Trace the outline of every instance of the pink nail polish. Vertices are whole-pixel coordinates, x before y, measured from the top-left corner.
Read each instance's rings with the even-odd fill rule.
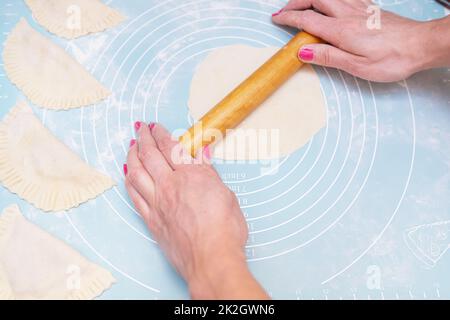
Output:
[[[150,123],[149,126],[150,131],[152,131],[156,125],[155,123]]]
[[[141,122],[135,122],[134,126],[135,130],[135,131],[139,131],[139,130],[141,126]]]
[[[205,146],[203,149],[203,153],[205,157],[209,160],[211,160],[211,155],[210,148],[209,146]]]
[[[299,58],[304,61],[312,61],[314,58],[314,53],[312,49],[308,48],[304,48],[300,50],[299,54]]]
[[[123,167],[123,169],[125,176],[128,174],[128,169],[127,164],[124,164]]]
[[[272,18],[273,17],[277,16],[282,13],[284,9],[281,9],[277,12],[272,14]]]
[[[133,138],[130,142],[129,146],[130,148],[134,146],[136,144],[136,140],[134,139]]]

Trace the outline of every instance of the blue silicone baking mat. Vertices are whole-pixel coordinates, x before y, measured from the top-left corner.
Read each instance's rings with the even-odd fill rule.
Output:
[[[216,166],[224,180],[237,194],[250,227],[250,239],[246,249],[251,270],[274,298],[303,299],[397,299],[450,298],[450,254],[446,254],[450,243],[450,73],[447,68],[423,72],[405,81],[389,84],[377,84],[358,79],[340,71],[316,67],[328,108],[328,124],[309,144],[286,158],[251,164],[225,163]],[[35,22],[23,1],[4,0],[0,5],[0,39],[2,43],[21,17],[25,17],[32,26],[62,46],[114,93],[110,98],[94,106],[69,111],[53,112],[33,106],[34,111],[50,130],[91,165],[109,174],[118,182],[118,186],[93,200],[67,213],[44,214],[0,186],[0,208],[17,202],[26,216],[47,231],[65,241],[90,259],[111,271],[118,282],[99,298],[157,299],[189,297],[186,286],[168,264],[131,204],[124,189],[122,169],[129,141],[134,135],[132,124],[137,120],[158,121],[172,130],[189,127],[192,122],[187,107],[189,87],[195,68],[212,49],[234,44],[245,44],[258,47],[281,46],[291,38],[292,32],[271,24],[271,15],[286,3],[276,0],[241,0],[105,1],[129,17],[123,24],[109,31],[68,41],[49,34]],[[436,19],[447,14],[442,6],[431,0],[384,0],[379,2],[384,8],[418,20]],[[4,116],[22,94],[8,79],[0,63],[0,117]]]

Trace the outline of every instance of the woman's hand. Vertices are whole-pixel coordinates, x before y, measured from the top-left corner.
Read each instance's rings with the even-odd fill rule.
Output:
[[[291,0],[286,7],[273,15],[273,22],[301,29],[323,39],[327,44],[317,44],[304,46],[299,53],[299,58],[305,62],[341,69],[353,75],[369,80],[381,82],[387,82],[403,80],[416,72],[426,69],[450,65],[450,17],[429,22],[420,22],[407,19],[379,9],[368,0]]]
[[[268,298],[248,270],[244,250],[248,234],[247,225],[235,196],[223,183],[215,170],[209,163],[209,149],[207,148],[195,160],[188,155],[162,126],[153,124],[149,126],[139,122],[135,126],[138,137],[137,141],[131,141],[127,163],[124,167],[126,178],[125,185],[136,208],[141,215],[167,257],[188,284],[193,298],[212,299],[249,299]]]

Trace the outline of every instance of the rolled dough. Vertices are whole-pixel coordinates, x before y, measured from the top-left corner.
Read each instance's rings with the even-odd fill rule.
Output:
[[[321,89],[319,77],[311,66],[306,65],[288,81],[223,141],[217,143],[214,147],[214,157],[218,159],[231,160],[263,160],[279,158],[291,154],[308,143],[315,134],[327,124],[327,112],[323,95]],[[242,45],[234,45],[217,49],[208,55],[204,61],[199,65],[192,80],[188,104],[192,117],[197,121],[238,85],[280,49],[275,47],[258,48]]]

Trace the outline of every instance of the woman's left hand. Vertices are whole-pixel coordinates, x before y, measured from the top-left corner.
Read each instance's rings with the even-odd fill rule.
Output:
[[[405,18],[379,8],[369,0],[291,0],[283,9],[273,15],[273,21],[278,24],[285,25],[301,29],[323,39],[327,44],[313,44],[302,47],[299,53],[299,57],[302,61],[343,70],[355,76],[365,79],[380,82],[389,82],[402,80],[419,71],[435,67],[446,66],[450,61],[449,49],[450,17],[433,21],[421,22]]]

